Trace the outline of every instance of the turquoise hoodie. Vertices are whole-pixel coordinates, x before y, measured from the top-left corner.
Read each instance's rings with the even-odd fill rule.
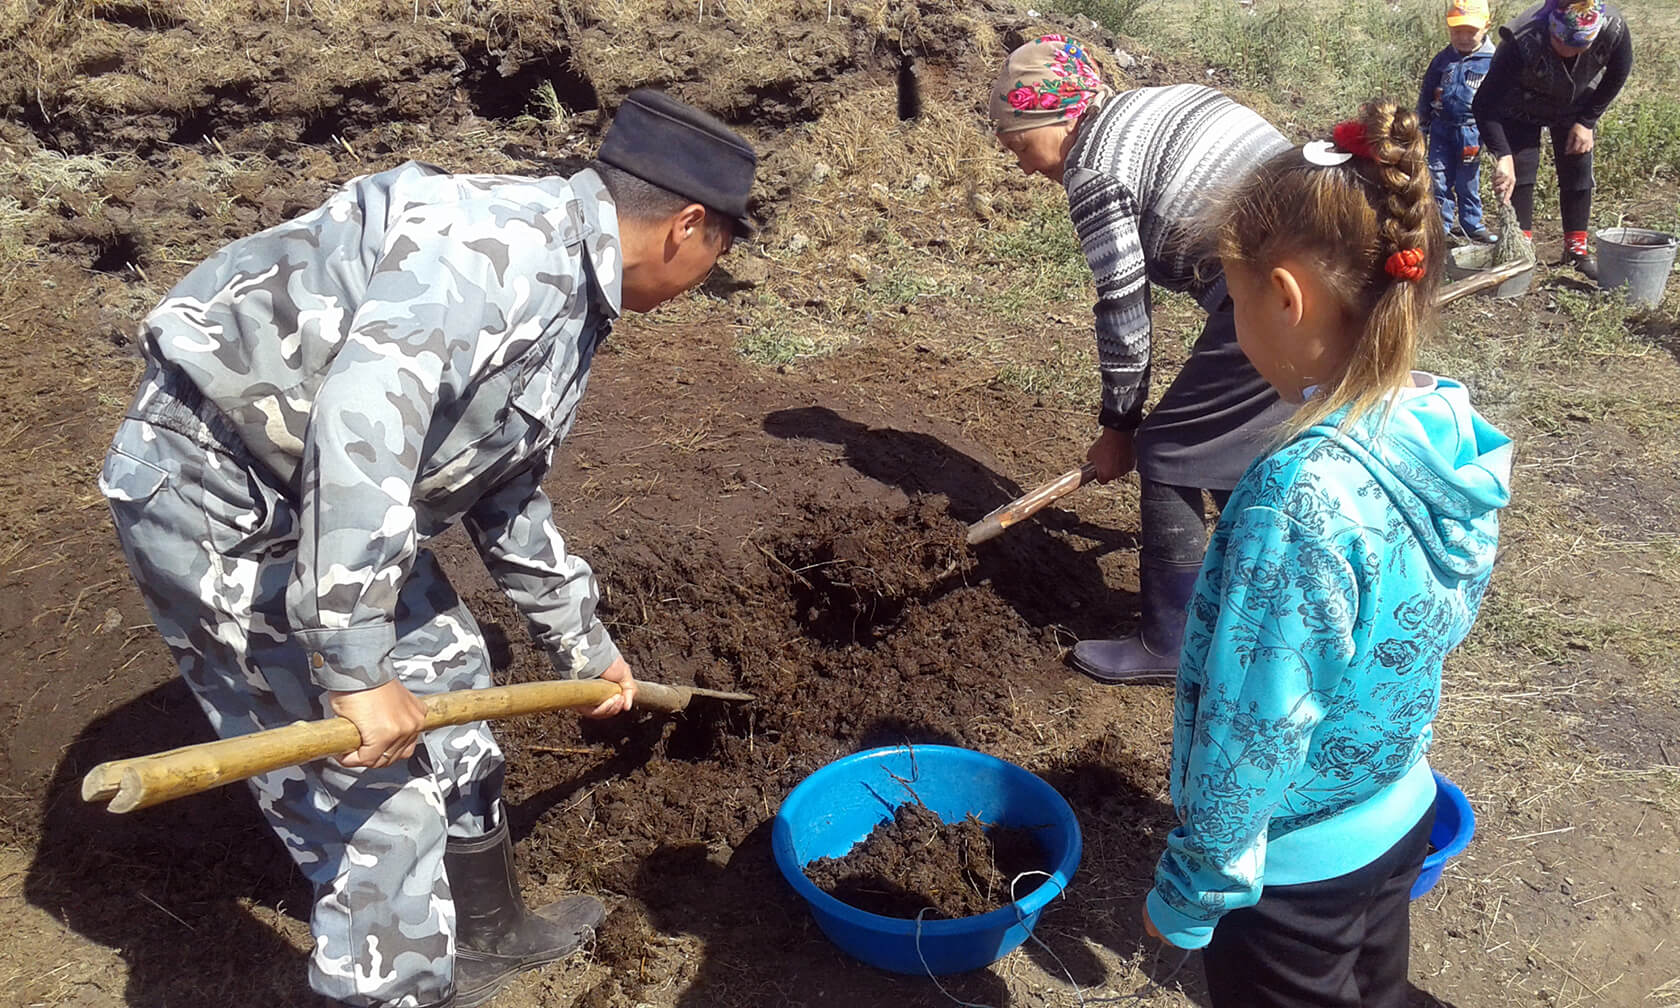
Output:
[[[1342,431],[1339,414],[1299,434],[1248,468],[1220,518],[1190,604],[1175,703],[1170,795],[1182,824],[1170,834],[1146,903],[1152,921],[1168,940],[1184,949],[1206,946],[1222,913],[1257,903],[1263,886],[1319,881],[1348,873],[1377,859],[1413,827],[1433,802],[1435,789],[1425,756],[1439,699],[1443,657],[1468,634],[1488,583],[1496,549],[1499,509],[1509,503],[1510,440],[1475,413],[1462,384],[1435,378],[1430,387],[1401,390],[1386,413],[1380,407]]]

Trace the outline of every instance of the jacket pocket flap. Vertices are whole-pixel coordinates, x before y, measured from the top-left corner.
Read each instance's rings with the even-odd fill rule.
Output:
[[[166,481],[168,474],[166,470],[156,465],[113,448],[107,456],[99,478],[99,487],[105,497],[114,501],[139,502],[150,498]]]

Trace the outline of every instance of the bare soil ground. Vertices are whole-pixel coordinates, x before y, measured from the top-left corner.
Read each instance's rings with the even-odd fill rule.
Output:
[[[1057,254],[1055,194],[1007,176],[977,113],[992,61],[1039,23],[1006,4],[754,3],[525,5],[185,4],[114,1],[36,4],[0,16],[0,223],[0,640],[10,668],[0,679],[0,1004],[78,1007],[312,1003],[302,982],[307,894],[244,790],[233,787],[119,818],[80,803],[78,777],[95,763],[208,738],[125,572],[93,481],[137,374],[132,326],[178,276],[221,243],[310,207],[343,178],[416,157],[462,171],[566,171],[598,143],[599,111],[645,80],[718,111],[752,135],[766,156],[756,211],[768,225],[761,246],[734,253],[700,295],[616,330],[549,484],[568,543],[596,565],[614,635],[644,677],[752,692],[757,702],[587,725],[571,717],[525,718],[505,726],[511,819],[530,896],[593,889],[614,911],[587,956],[520,982],[497,1004],[520,1006],[942,1005],[949,1000],[925,978],[888,976],[848,960],[821,935],[771,864],[768,827],[781,797],[823,762],[878,743],[945,742],[984,749],[1041,773],[1072,802],[1086,835],[1081,872],[1022,952],[945,985],[955,998],[994,1006],[1061,1005],[1137,992],[1145,1005],[1205,1004],[1194,961],[1180,971],[1141,936],[1137,910],[1171,814],[1166,798],[1169,691],[1096,687],[1061,663],[1072,640],[1129,629],[1135,619],[1135,489],[1094,487],[974,551],[960,545],[964,524],[1080,460],[1092,429],[1087,277]],[[1428,365],[1466,379],[1521,450],[1500,568],[1477,635],[1450,661],[1434,763],[1466,789],[1479,816],[1478,839],[1414,909],[1414,1004],[1680,1005],[1680,797],[1677,793],[1680,668],[1672,649],[1680,571],[1680,456],[1672,442],[1680,385],[1675,302],[1633,313],[1550,271],[1518,302],[1461,302]],[[485,627],[509,681],[546,674],[514,615],[458,538],[434,543]],[[893,79],[903,50],[919,54],[926,110],[914,124],[893,119]],[[1195,317],[1171,298],[1160,307],[1159,381],[1171,374]],[[1145,55],[1131,73],[1139,83],[1188,79],[1201,71]]]

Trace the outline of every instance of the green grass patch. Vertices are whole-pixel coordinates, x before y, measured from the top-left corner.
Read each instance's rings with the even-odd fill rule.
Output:
[[[1282,0],[1245,8],[1230,0],[1201,0],[1162,4],[1142,18],[1129,0],[1052,0],[1053,9],[1086,16],[1172,60],[1193,62],[1200,69],[1213,71],[1210,81],[1254,96],[1258,109],[1286,131],[1301,136],[1347,116],[1361,101],[1384,94],[1404,104],[1415,103],[1423,72],[1431,58],[1448,42],[1440,5],[1426,0],[1374,3],[1369,0]]]
[[[751,327],[739,337],[738,345],[741,355],[751,362],[767,366],[787,365],[803,358],[819,356],[827,352],[814,338],[794,332],[790,327],[772,324]]]
[[[1431,0],[1321,0],[1270,0],[1247,9],[1230,0],[1048,0],[1051,10],[1091,19],[1176,63],[1188,62],[1214,85],[1232,90],[1296,140],[1323,133],[1329,125],[1350,115],[1364,101],[1382,96],[1409,107],[1415,103],[1428,62],[1448,43],[1442,8]],[[1634,33],[1637,59],[1633,76],[1598,125],[1595,161],[1598,212],[1594,221],[1606,226],[1659,189],[1680,184],[1680,103],[1673,95],[1672,82],[1680,76],[1680,36],[1671,20],[1648,16],[1663,7],[1632,0],[1622,6]],[[1546,146],[1535,196],[1543,220],[1556,214],[1555,178]],[[1529,4],[1509,1],[1494,4],[1492,23],[1496,27],[1519,16]]]
[[[748,322],[737,338],[737,348],[744,359],[756,364],[773,367],[793,364],[802,359],[820,357],[832,352],[845,341],[844,336],[830,336],[836,328],[824,326],[821,321],[789,305],[772,290],[760,290],[747,311]]]
[[[1625,290],[1605,292],[1559,288],[1553,293],[1556,308],[1566,322],[1560,329],[1558,344],[1565,356],[1596,356],[1641,357],[1650,352],[1651,346],[1633,338],[1628,319],[1640,309],[1627,303]]]
[[[1059,399],[1076,404],[1095,403],[1100,395],[1100,384],[1094,358],[1095,350],[1089,341],[1075,341],[1074,346],[1061,340],[1052,340],[1047,351],[1032,359],[1017,359],[1001,365],[996,378],[998,384],[1038,397]]]
[[[1622,95],[1607,111],[1596,131],[1594,155],[1594,174],[1601,205],[1646,198],[1660,187],[1671,188],[1680,181],[1680,103],[1673,96],[1645,91]],[[1680,66],[1673,72],[1680,76]]]
[[[985,306],[1016,325],[1042,317],[1047,306],[1071,299],[1094,296],[1090,270],[1071,223],[1064,196],[1058,189],[1052,196],[1031,201],[1021,219],[989,228],[980,238],[980,254],[997,261],[1000,268],[982,297]]]

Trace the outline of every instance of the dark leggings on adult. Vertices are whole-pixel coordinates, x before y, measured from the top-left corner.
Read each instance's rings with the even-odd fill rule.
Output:
[[[1511,147],[1516,181],[1511,200],[1519,222],[1525,230],[1533,230],[1534,194],[1541,152],[1541,129],[1549,130],[1557,173],[1562,227],[1566,233],[1588,230],[1594,184],[1592,151],[1581,154],[1566,154],[1565,150],[1572,124],[1565,123],[1547,127],[1507,123],[1503,127]]]
[[[1140,482],[1140,552],[1168,564],[1200,564],[1206,549],[1206,511],[1202,489],[1158,483],[1144,478]],[[1231,494],[1231,490],[1209,490],[1217,508],[1223,509]]]

